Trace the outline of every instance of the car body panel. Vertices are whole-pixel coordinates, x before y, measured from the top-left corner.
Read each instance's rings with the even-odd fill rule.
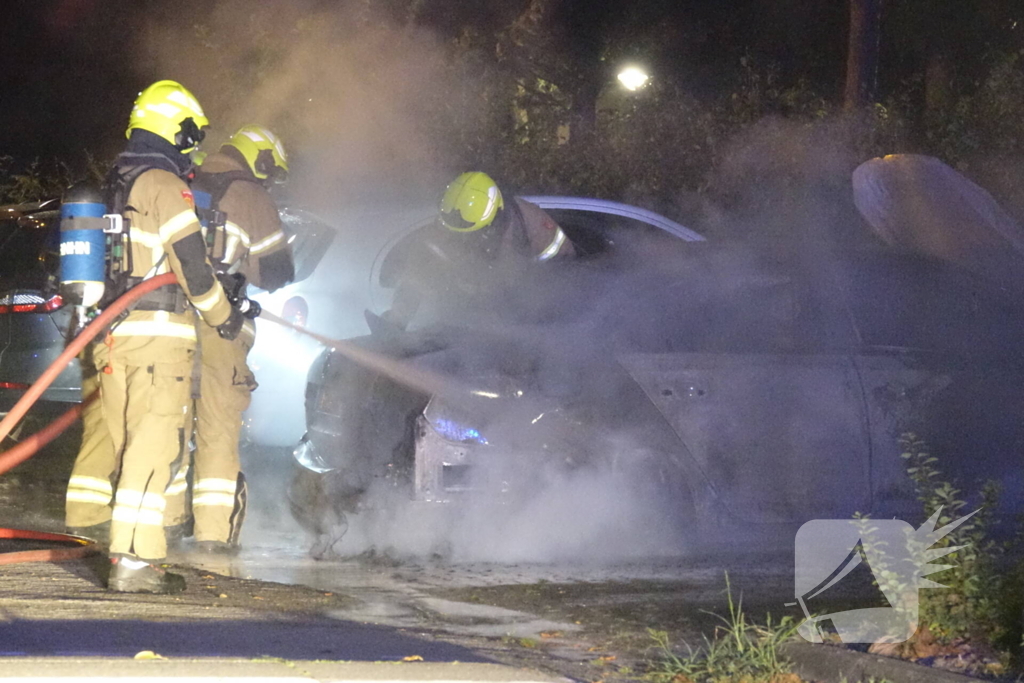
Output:
[[[620,361],[679,435],[682,454],[693,459],[719,503],[737,520],[764,523],[802,521],[810,516],[847,515],[871,509],[870,444],[862,392],[854,365],[847,356],[756,354],[662,354],[622,356]]]
[[[852,174],[853,199],[860,213],[875,234],[891,247],[926,255],[974,271],[1019,297],[1024,296],[1024,229],[988,192],[937,158],[914,154],[893,154],[863,162]]]
[[[0,367],[3,381],[31,384],[45,371],[65,348],[66,332],[71,322],[72,310],[69,305],[48,314],[8,314],[11,336]],[[78,360],[72,359],[40,398],[44,401],[65,402],[76,402],[81,400],[81,375]]]

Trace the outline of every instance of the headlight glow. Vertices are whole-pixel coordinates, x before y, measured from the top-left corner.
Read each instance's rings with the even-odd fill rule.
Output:
[[[437,433],[447,440],[462,443],[474,443],[486,445],[488,441],[479,431],[473,428],[463,426],[452,420],[444,419],[437,419],[430,422]]]

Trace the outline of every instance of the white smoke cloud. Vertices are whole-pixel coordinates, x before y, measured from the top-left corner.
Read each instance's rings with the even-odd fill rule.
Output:
[[[138,66],[146,73],[179,80],[197,94],[211,121],[211,135],[205,147],[210,151],[243,124],[259,123],[277,131],[297,163],[291,191],[311,203],[336,207],[346,200],[376,194],[384,201],[425,184],[433,192],[438,192],[438,151],[444,140],[433,140],[425,130],[438,94],[451,85],[443,42],[429,31],[397,24],[356,1],[333,4],[329,11],[311,0],[255,5],[244,0],[219,0],[197,26],[153,21],[140,42],[147,52]]]

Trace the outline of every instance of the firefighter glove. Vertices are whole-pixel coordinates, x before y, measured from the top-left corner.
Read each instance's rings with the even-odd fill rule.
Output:
[[[218,272],[217,277],[221,284],[229,301],[232,305],[237,306],[241,300],[245,298],[246,280],[245,276],[240,273],[229,274],[229,273]]]
[[[231,341],[235,340],[238,336],[241,330],[244,318],[241,312],[232,305],[228,319],[216,328],[218,333],[221,338]]]

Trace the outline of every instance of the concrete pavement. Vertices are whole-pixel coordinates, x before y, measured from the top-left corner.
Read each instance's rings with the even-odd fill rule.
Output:
[[[462,646],[407,630],[340,619],[330,615],[353,601],[346,595],[303,587],[225,577],[190,568],[174,568],[185,575],[189,589],[177,596],[110,594],[102,586],[102,571],[110,566],[101,557],[88,561],[74,561],[55,564],[34,563],[0,567],[0,657],[49,656],[131,657],[143,650],[170,657],[223,657],[246,658],[273,657],[294,660],[400,661],[410,656],[436,662],[458,661],[484,662],[489,660]]]
[[[97,658],[83,659],[25,659],[0,659],[0,680],[30,683],[45,683],[49,681],[85,681],[92,683],[111,680],[123,683],[142,681],[153,683],[164,681],[206,683],[295,683],[303,681],[389,683],[412,681],[428,681],[432,683],[566,683],[567,679],[556,678],[534,671],[492,664],[407,662],[391,663],[296,661],[267,659],[259,661],[223,659],[149,660]]]
[[[185,574],[190,588],[178,596],[110,594],[102,588],[103,558],[54,564],[35,563],[0,567],[0,679],[38,683],[49,681],[180,681],[223,682],[366,681],[370,682],[427,681],[438,683],[556,683],[564,678],[498,664],[470,648],[439,639],[432,634],[351,621],[329,616],[354,601],[350,596],[303,587],[226,577],[191,568],[174,568]]]

